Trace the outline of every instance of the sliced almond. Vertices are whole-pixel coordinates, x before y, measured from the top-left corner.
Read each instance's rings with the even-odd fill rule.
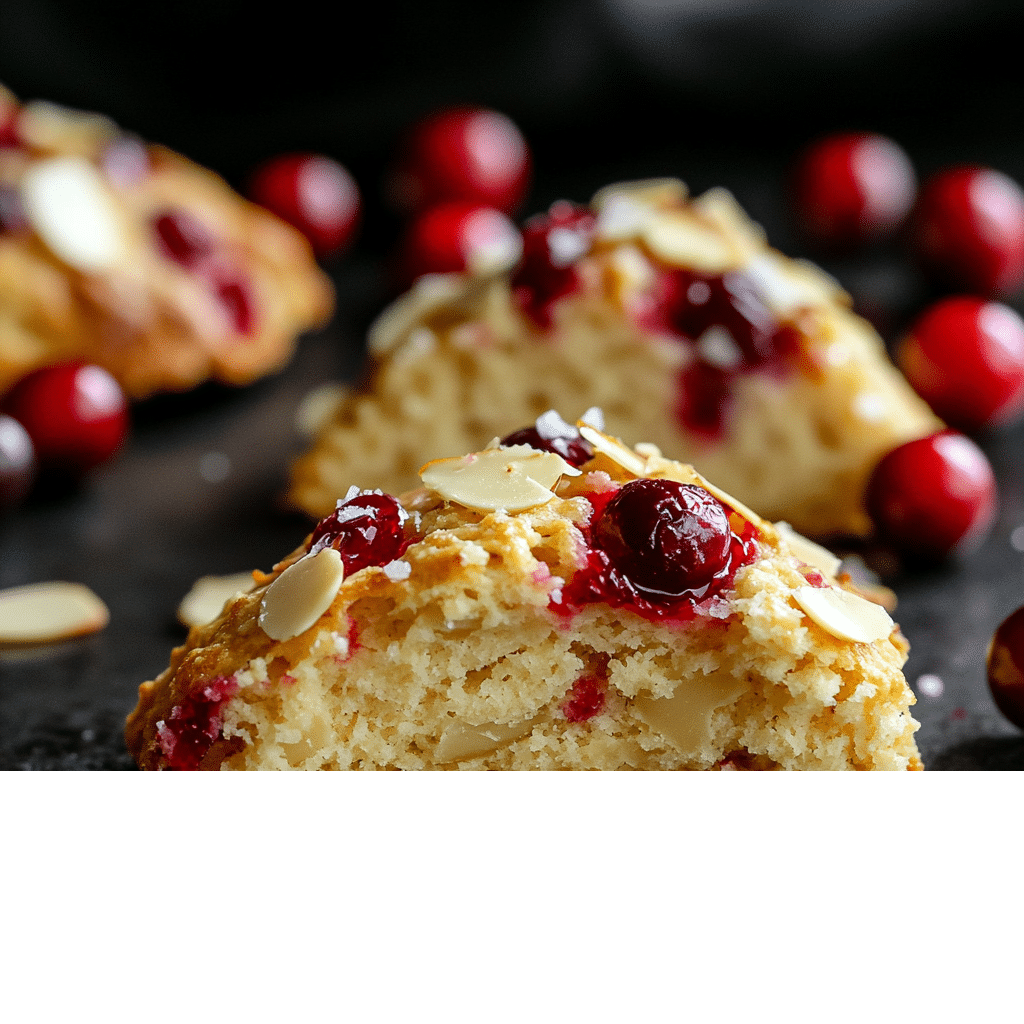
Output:
[[[296,430],[303,438],[312,439],[318,435],[323,427],[330,421],[351,390],[351,386],[337,382],[329,382],[314,388],[303,397],[296,410],[294,421]]]
[[[204,625],[218,617],[229,600],[238,594],[251,590],[255,584],[251,571],[221,576],[205,576],[197,579],[178,607],[177,613],[180,623],[189,627]]]
[[[693,208],[721,227],[747,254],[752,254],[762,248],[765,242],[765,231],[751,219],[729,190],[715,186],[693,200]]]
[[[109,623],[109,611],[101,599],[85,585],[61,581],[52,581],[16,587],[0,591],[0,644],[46,643],[93,633],[102,629]]]
[[[635,476],[640,477],[646,475],[646,460],[630,449],[618,439],[599,431],[580,420],[577,424],[581,436],[591,444],[595,451],[605,455],[623,469]]]
[[[683,211],[664,211],[646,222],[643,232],[643,238],[649,249],[659,258],[670,265],[710,273],[721,273],[736,267],[739,261],[733,247],[722,236],[709,226],[702,225],[692,216]]]
[[[299,635],[309,629],[330,607],[344,580],[344,568],[340,553],[332,548],[325,548],[313,554],[306,555],[290,565],[271,583],[263,597],[258,623],[264,632],[274,640],[283,641]]]
[[[841,564],[841,560],[829,550],[803,536],[797,532],[786,522],[776,522],[775,527],[778,532],[786,541],[791,551],[799,560],[820,570],[828,576],[835,577]]]
[[[860,643],[870,643],[888,637],[894,627],[894,622],[886,610],[879,605],[848,591],[831,587],[823,588],[804,586],[794,590],[794,598],[805,613],[819,626],[838,638]]]
[[[450,501],[481,511],[518,511],[546,503],[554,497],[552,489],[563,475],[579,476],[581,472],[555,453],[538,451],[526,445],[516,445],[503,448],[490,449],[458,458],[431,461],[420,470],[421,479],[428,488]]]
[[[675,178],[657,178],[615,183],[601,188],[592,198],[591,205],[600,215],[610,203],[622,198],[626,198],[633,202],[655,209],[682,205],[687,199],[688,189],[685,183]]]
[[[743,270],[754,280],[770,309],[779,316],[785,316],[803,307],[828,305],[844,293],[836,282],[823,271],[808,263],[788,259],[773,251],[768,250],[758,254],[746,263]]]
[[[427,274],[419,278],[408,292],[402,295],[383,311],[370,327],[368,334],[368,346],[371,354],[382,355],[397,347],[409,332],[429,314],[463,298],[472,286],[470,277],[460,274]]]
[[[695,473],[698,483],[707,490],[719,500],[731,508],[750,523],[759,528],[763,526],[765,521],[747,506],[732,495],[706,480],[699,474]]]
[[[438,763],[445,763],[483,755],[492,752],[529,734],[534,726],[535,720],[531,719],[524,722],[509,724],[487,723],[475,726],[457,722],[447,726],[435,750],[435,758]]]

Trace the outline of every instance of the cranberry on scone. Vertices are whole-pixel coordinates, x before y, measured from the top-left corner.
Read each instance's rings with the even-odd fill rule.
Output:
[[[1007,719],[1020,728],[1024,729],[1024,607],[1020,607],[1007,617],[997,628],[990,643],[987,654],[987,679],[994,702]]]

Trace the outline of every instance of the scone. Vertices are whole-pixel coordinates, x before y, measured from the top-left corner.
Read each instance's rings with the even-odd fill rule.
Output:
[[[291,356],[299,333],[326,322],[333,308],[333,286],[316,264],[307,241],[289,225],[237,195],[221,178],[163,147],[144,144],[102,116],[77,112],[42,102],[20,103],[0,88],[0,395],[37,366],[78,359],[108,368],[131,398],[190,388],[209,378],[243,385],[281,367]]]
[[[162,676],[144,684],[125,731],[129,750],[145,769],[921,769],[909,708],[915,701],[901,671],[908,647],[886,610],[854,591],[831,554],[785,526],[768,523],[683,464],[663,459],[650,444],[631,449],[592,427],[569,428],[550,412],[514,443],[426,465],[422,487],[400,498],[354,487],[296,551],[227,603],[213,623],[193,628]]]
[[[688,462],[773,520],[784,518],[806,534],[862,536],[871,531],[862,496],[871,470],[882,455],[907,440],[932,433],[941,425],[888,360],[878,334],[849,309],[848,298],[831,278],[809,263],[790,260],[768,247],[761,231],[722,189],[689,201],[683,184],[673,180],[612,186],[597,194],[589,210],[561,202],[525,226],[522,258],[514,269],[493,276],[427,275],[382,315],[370,333],[366,385],[344,398],[292,470],[290,502],[317,517],[327,514],[353,478],[396,493],[407,486],[427,458],[470,451],[552,407],[577,416],[595,404],[605,410],[609,430],[623,437],[647,437],[668,455]]]

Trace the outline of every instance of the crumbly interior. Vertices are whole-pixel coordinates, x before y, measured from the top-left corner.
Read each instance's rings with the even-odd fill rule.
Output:
[[[375,351],[366,386],[343,400],[310,449],[293,467],[289,500],[318,518],[328,513],[353,480],[396,493],[415,485],[417,469],[430,458],[461,455],[528,424],[551,407],[576,417],[593,405],[602,408],[609,432],[623,437],[648,439],[673,458],[696,465],[702,473],[770,519],[784,519],[809,536],[865,535],[871,527],[862,502],[866,481],[878,459],[895,446],[938,429],[939,423],[887,359],[881,340],[865,321],[848,311],[846,296],[822,273],[772,252],[770,257],[806,289],[808,298],[783,317],[799,331],[801,353],[783,373],[751,372],[737,376],[725,435],[712,441],[686,430],[677,415],[678,375],[689,357],[687,345],[641,329],[633,312],[641,304],[660,259],[635,239],[601,243],[578,265],[580,289],[555,304],[553,329],[540,333],[518,309],[506,276],[488,280],[452,278],[434,283],[434,291],[448,290],[443,299],[430,298],[427,287],[408,295],[385,315],[392,343]],[[691,214],[748,257],[769,252],[753,225],[731,206],[728,217],[709,218],[699,200],[673,212]]]
[[[240,386],[280,368],[291,357],[299,333],[326,322],[334,305],[330,279],[318,268],[307,241],[289,225],[235,193],[221,177],[160,146],[146,146],[149,170],[131,181],[104,176],[125,243],[121,261],[101,271],[83,271],[62,261],[33,230],[0,232],[0,394],[36,367],[70,359],[86,360],[107,367],[131,398],[142,398],[156,392],[185,390],[209,378]],[[42,104],[22,107],[23,147],[0,148],[0,185],[15,190],[34,161],[61,156],[81,157],[100,169],[106,148],[125,136],[106,118]],[[197,220],[216,242],[218,259],[227,273],[241,272],[253,307],[254,330],[239,336],[231,326],[208,281],[160,253],[154,243],[152,221],[157,216],[178,210]],[[0,90],[0,108],[15,101]]]
[[[284,642],[271,641],[257,623],[268,576],[254,592],[236,598],[216,623],[193,631],[164,674],[143,688],[127,729],[129,747],[144,768],[163,766],[157,728],[175,706],[215,678],[231,678],[240,688],[223,708],[223,734],[202,764],[205,769],[710,769],[716,767],[840,770],[919,770],[910,706],[915,700],[901,672],[908,646],[898,632],[870,644],[840,640],[807,617],[793,596],[811,570],[791,552],[784,537],[764,522],[756,561],[738,572],[733,589],[701,606],[692,621],[652,622],[629,609],[591,603],[569,617],[553,611],[549,602],[580,565],[581,524],[592,507],[570,487],[548,504],[519,513],[477,512],[446,502],[419,514],[422,539],[407,549],[408,579],[394,580],[381,567],[361,570],[345,580],[327,612],[305,633]],[[585,676],[599,679],[606,695],[600,713],[578,722],[566,713],[577,682]]]

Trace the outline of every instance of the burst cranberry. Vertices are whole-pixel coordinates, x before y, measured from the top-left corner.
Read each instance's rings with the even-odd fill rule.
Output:
[[[1024,608],[1018,608],[999,625],[989,646],[987,657],[987,679],[994,701],[1001,712],[1014,724],[1024,730]]]
[[[579,288],[579,279],[575,263],[590,250],[596,219],[589,211],[565,201],[559,201],[552,205],[547,214],[531,218],[523,228],[523,257],[511,279],[512,293],[521,307],[540,328],[547,329],[552,325],[552,308],[555,302]]]
[[[569,722],[577,723],[588,720],[601,712],[605,706],[607,684],[605,679],[591,675],[585,675],[577,679],[574,683],[569,697],[562,706],[562,711]]]
[[[968,552],[980,544],[991,529],[997,509],[996,483],[991,466],[981,449],[969,439],[952,431],[943,432],[909,442],[888,453],[877,465],[868,484],[865,502],[881,537],[911,559],[938,560],[958,551]]]
[[[29,493],[36,474],[36,461],[34,448],[30,436],[19,421],[5,414],[0,414],[0,510],[14,507]]]
[[[167,767],[172,770],[198,770],[203,758],[220,737],[223,724],[223,706],[239,689],[237,682],[232,678],[219,677],[172,708],[169,718],[157,723],[157,740],[166,760]]]
[[[240,273],[221,269],[212,269],[209,275],[211,287],[227,316],[232,329],[239,335],[251,335],[255,328],[256,320],[252,295],[247,280]]]
[[[22,424],[31,437],[40,465],[78,475],[109,459],[124,442],[128,427],[128,407],[123,391],[108,371],[96,365],[77,363],[65,363],[42,368],[31,373],[19,382],[4,400],[3,409]]]
[[[808,147],[798,160],[794,173],[793,200],[797,217],[803,230],[812,238],[823,243],[845,246],[885,235],[901,223],[911,208],[916,190],[916,178],[911,162],[902,148],[886,137],[869,133],[839,133],[819,140]]]
[[[214,241],[210,233],[202,224],[189,214],[182,211],[172,211],[160,215],[155,218],[153,225],[159,246],[164,255],[187,269],[194,270],[214,252]]]
[[[556,453],[573,466],[580,467],[594,456],[593,448],[581,435],[576,427],[565,422],[553,409],[538,417],[533,427],[524,428],[505,436],[501,441],[503,446],[526,445],[539,450]]]
[[[616,567],[636,586],[649,596],[673,598],[706,587],[728,564],[732,536],[728,516],[723,506],[703,488],[663,479],[640,479],[627,482],[608,504],[594,526],[594,542],[607,553]]]
[[[516,263],[522,251],[522,240],[518,229],[504,214],[493,208],[470,202],[454,201],[436,205],[416,217],[408,227],[400,246],[400,273],[406,285],[425,273],[469,272],[479,274],[495,273],[507,269]]]
[[[495,111],[472,107],[459,107],[440,111],[417,124],[406,138],[392,174],[392,189],[396,204],[406,211],[423,210],[439,202],[451,200],[465,200],[484,204],[510,214],[522,203],[529,185],[531,162],[529,150],[519,129],[508,117]]]
[[[358,226],[361,212],[361,200],[358,188],[350,173],[339,163],[325,156],[307,153],[281,155],[267,161],[257,168],[248,185],[248,193],[251,199],[291,224],[306,236],[318,256],[324,258],[338,254],[352,242]]]
[[[987,295],[1004,295],[1014,292],[1024,281],[1024,193],[1014,180],[1002,173],[988,168],[968,166],[949,169],[934,176],[924,185],[914,217],[911,242],[917,256],[925,269],[946,284]]]
[[[916,321],[897,349],[897,362],[915,389],[946,422],[966,431],[1004,424],[1018,417],[1024,407],[1024,320],[1005,304],[966,296],[958,296],[942,300],[929,307]]]
[[[368,492],[359,494],[339,503],[335,511],[321,521],[312,534],[310,549],[313,553],[331,546],[340,552],[345,571],[349,575],[367,566],[383,566],[400,557],[408,545],[403,528],[408,515],[395,498],[387,494]]]

